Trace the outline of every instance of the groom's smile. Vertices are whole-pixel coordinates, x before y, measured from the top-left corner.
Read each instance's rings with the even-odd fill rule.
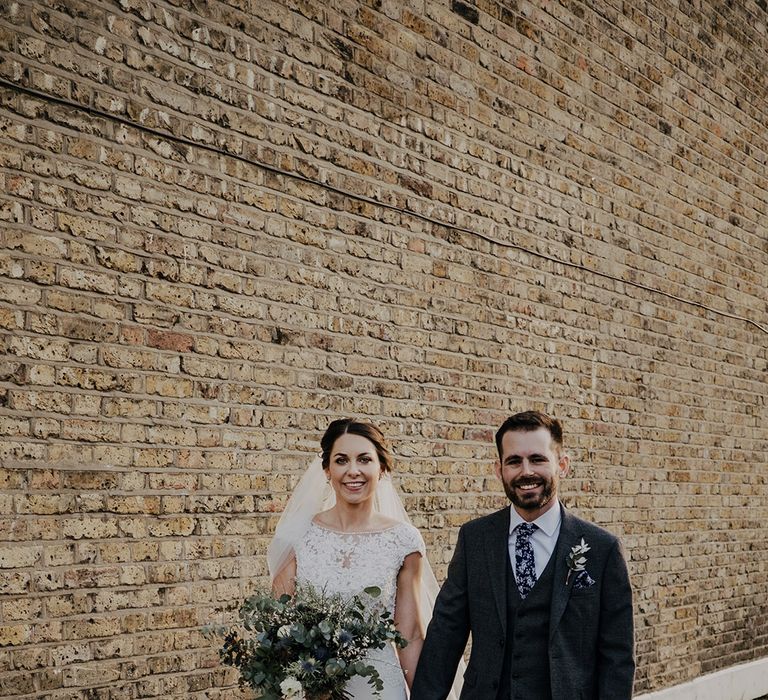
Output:
[[[567,458],[561,458],[553,447],[549,431],[543,428],[528,431],[522,430],[509,431],[502,438],[502,459],[497,465],[497,474],[501,480],[506,494],[515,507],[526,520],[532,521],[545,512],[555,503],[559,479],[567,470],[568,463]]]
[[[518,479],[511,483],[511,492],[505,488],[508,496],[515,506],[524,510],[539,509],[546,505],[552,498],[555,491],[555,487],[552,479]]]

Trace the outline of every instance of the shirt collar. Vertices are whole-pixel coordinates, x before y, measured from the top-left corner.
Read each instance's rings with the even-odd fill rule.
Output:
[[[561,507],[558,499],[555,505],[533,522],[540,529],[549,537],[553,536],[561,521]],[[510,526],[509,533],[512,534],[516,527],[526,521],[518,514],[513,505],[510,504]]]

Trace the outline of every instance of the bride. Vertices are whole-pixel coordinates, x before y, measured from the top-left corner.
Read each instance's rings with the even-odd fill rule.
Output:
[[[410,522],[391,481],[392,459],[381,432],[372,424],[349,418],[332,421],[321,439],[322,457],[312,463],[296,488],[279,522],[268,552],[268,558],[274,595],[294,594],[296,583],[307,583],[331,593],[359,596],[365,587],[375,586],[383,591],[379,597],[370,599],[369,606],[389,609],[401,635],[408,640],[407,646],[396,651],[392,644],[381,650],[370,650],[368,659],[377,670],[384,684],[381,700],[406,700],[423,642],[423,629],[431,614],[437,584],[425,556],[424,543],[419,532]],[[374,693],[364,677],[353,677],[345,688],[353,700],[368,700]]]

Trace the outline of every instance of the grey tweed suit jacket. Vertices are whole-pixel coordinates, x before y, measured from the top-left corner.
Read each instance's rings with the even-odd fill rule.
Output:
[[[632,595],[627,569],[618,538],[605,530],[573,515],[560,505],[562,514],[560,534],[554,551],[554,584],[549,619],[549,660],[552,700],[627,700],[631,699],[635,668],[634,653]],[[444,700],[449,692],[457,666],[471,632],[472,646],[460,700],[496,700],[506,647],[507,606],[506,583],[510,513],[509,507],[462,525],[446,580],[438,596],[414,679],[410,700]],[[591,547],[587,554],[586,575],[569,575],[567,560],[571,549],[583,539]]]

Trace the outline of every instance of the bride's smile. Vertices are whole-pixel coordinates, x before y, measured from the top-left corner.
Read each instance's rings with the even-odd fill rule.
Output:
[[[334,444],[331,453],[327,473],[329,481],[337,496],[337,501],[344,501],[351,505],[364,502],[373,498],[382,469],[375,446],[363,436],[348,433],[339,437]]]

